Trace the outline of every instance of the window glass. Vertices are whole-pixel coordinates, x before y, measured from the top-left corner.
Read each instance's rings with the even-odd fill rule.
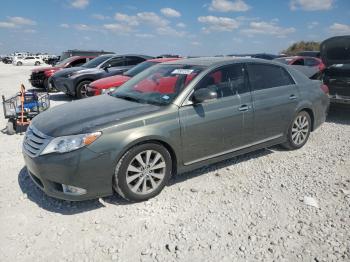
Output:
[[[305,61],[305,65],[308,66],[315,66],[319,65],[319,62],[315,59],[310,58],[306,58]]]
[[[249,81],[253,90],[259,90],[271,88],[280,86],[291,85],[295,83],[287,71],[283,68],[279,66],[264,64],[249,64],[247,65],[249,76]]]
[[[126,65],[136,65],[146,60],[140,57],[127,57],[126,60]]]
[[[204,88],[208,88],[216,91],[219,99],[220,98],[232,96],[238,93],[240,94],[245,93],[249,91],[245,83],[245,76],[244,69],[242,65],[235,65],[225,66],[215,70],[204,77],[195,89]]]
[[[83,65],[86,61],[86,58],[81,58],[83,59],[78,59],[74,61],[70,64],[70,66],[75,67]]]
[[[125,58],[121,57],[116,57],[118,58],[114,58],[106,62],[103,66],[107,66],[108,65],[110,67],[115,67],[124,66],[125,64]]]
[[[299,59],[295,60],[292,64],[293,65],[304,65],[304,59]]]

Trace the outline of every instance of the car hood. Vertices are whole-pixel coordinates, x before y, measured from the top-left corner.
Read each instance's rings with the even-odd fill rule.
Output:
[[[128,101],[107,95],[102,95],[81,100],[71,102],[58,106],[52,108],[40,114],[33,119],[32,125],[41,132],[49,136],[56,137],[69,135],[86,133],[97,130],[104,127],[109,124],[116,124],[121,121],[134,117],[141,116],[161,109],[161,107],[156,105],[144,104]]]
[[[56,72],[54,76],[57,77],[66,77],[72,73],[75,72],[87,69],[83,67],[73,67],[71,68],[66,68],[62,70],[60,70],[57,72]]]
[[[91,86],[98,89],[106,89],[112,87],[118,87],[128,81],[130,78],[129,76],[121,75],[116,75],[118,76],[113,76],[100,79],[93,82],[89,85]]]
[[[322,42],[320,47],[321,53],[321,57],[325,65],[328,67],[335,64],[350,64],[350,36],[336,36],[338,37],[333,37],[326,40]]]

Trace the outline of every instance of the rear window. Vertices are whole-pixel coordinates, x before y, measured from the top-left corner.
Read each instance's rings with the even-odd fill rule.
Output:
[[[249,79],[251,86],[253,90],[261,90],[275,87],[295,84],[293,80],[287,71],[283,68],[279,66],[274,65],[262,64],[248,64],[247,66],[249,75]]]
[[[326,56],[327,56],[328,59],[333,60],[349,60],[350,58],[350,52],[349,48],[344,46],[345,47],[337,47],[329,49]]]

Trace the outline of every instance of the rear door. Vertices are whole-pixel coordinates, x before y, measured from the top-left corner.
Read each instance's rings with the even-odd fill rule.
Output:
[[[215,90],[218,94],[218,98],[198,104],[191,104],[183,106],[179,109],[183,154],[183,158],[185,165],[190,164],[221,155],[238,149],[246,144],[247,136],[251,135],[253,122],[252,99],[247,83],[245,70],[243,64],[236,64],[218,68],[207,74],[196,86],[195,90],[206,87]]]
[[[252,92],[254,111],[254,127],[255,133],[251,142],[258,143],[263,142],[277,138],[283,135],[287,129],[294,114],[296,106],[299,100],[299,94],[294,81],[288,72],[284,68],[277,65],[258,63],[248,63],[247,65],[250,85]]]
[[[123,72],[127,71],[129,67],[126,66],[126,57],[114,57],[106,62],[105,64],[108,65],[108,69],[104,72],[104,77],[111,76],[118,74],[122,74]]]

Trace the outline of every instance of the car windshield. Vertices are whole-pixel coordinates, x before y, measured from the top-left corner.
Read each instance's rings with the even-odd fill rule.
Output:
[[[104,55],[102,56],[97,57],[82,65],[82,67],[89,68],[94,68],[96,67],[107,60],[113,57],[113,56]]]
[[[125,76],[133,77],[139,73],[152,66],[156,64],[157,64],[157,62],[145,61],[134,67],[124,73]]]
[[[66,59],[56,64],[55,66],[59,67],[64,66],[68,63],[75,59],[76,58],[71,57],[70,58],[66,58]]]
[[[153,66],[140,73],[124,84],[115,91],[111,93],[112,96],[123,99],[138,102],[159,105],[167,105],[173,102],[178,95],[204,68],[196,65],[184,65],[158,64],[160,65]]]

